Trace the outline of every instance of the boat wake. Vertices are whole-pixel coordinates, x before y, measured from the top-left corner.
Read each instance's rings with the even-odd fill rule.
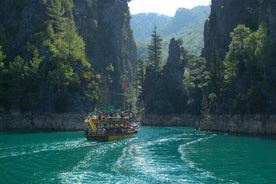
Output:
[[[155,184],[164,183],[211,183],[232,184],[243,183],[249,181],[256,183],[273,183],[275,178],[271,171],[275,169],[275,165],[274,152],[269,149],[275,146],[275,142],[268,140],[252,139],[237,137],[232,137],[206,132],[197,131],[193,129],[184,127],[143,127],[134,138],[110,142],[101,142],[87,141],[83,135],[79,132],[70,133],[8,134],[0,137],[0,168],[1,172],[0,183],[79,183],[83,184],[94,183],[98,184],[107,183],[114,183],[118,184],[129,183],[137,184],[144,183],[151,183]],[[260,169],[266,169],[261,173]]]
[[[187,163],[191,171],[190,172],[191,175],[194,175],[195,179],[200,181],[203,180],[212,180],[217,183],[226,183],[237,184],[238,182],[232,180],[228,180],[218,177],[213,173],[200,167],[197,163],[192,161],[188,156],[191,152],[196,151],[189,147],[195,144],[205,142],[217,136],[214,134],[212,135],[205,137],[199,138],[183,144],[179,146],[178,151],[179,152],[181,156],[181,160],[183,160],[183,162]]]
[[[121,149],[129,140],[120,141],[112,142],[88,142],[90,143],[94,143],[95,147],[91,148],[91,150],[87,152],[83,159],[80,161],[70,170],[59,174],[58,177],[61,181],[61,183],[91,183],[92,180],[94,184],[95,183],[103,183],[103,181],[109,182],[115,175],[111,172],[109,168],[112,167],[111,163],[113,163],[115,158],[109,156],[114,153],[116,158],[116,151]]]
[[[111,181],[118,183],[165,183],[173,180],[170,175],[176,171],[182,169],[184,165],[180,161],[177,165],[175,162],[167,163],[168,155],[163,155],[161,149],[164,145],[166,146],[174,143],[175,142],[182,142],[188,140],[183,134],[178,134],[174,136],[150,140],[141,138],[134,138],[117,142],[105,143],[97,143],[95,149],[91,149],[86,155],[72,170],[58,174],[62,184],[63,183],[88,183],[92,181],[95,183],[107,183]],[[176,176],[174,180],[175,182],[182,183],[186,181],[185,177]],[[159,148],[155,150],[156,146]],[[166,149],[162,151],[167,151]]]
[[[112,167],[112,171],[121,176],[125,176],[126,178],[130,178],[127,176],[137,176],[133,179],[132,183],[166,183],[171,182],[180,183],[184,183],[188,181],[186,177],[176,176],[172,179],[171,175],[173,174],[177,175],[177,171],[182,170],[186,167],[181,163],[177,163],[173,159],[171,163],[169,157],[166,153],[167,150],[166,147],[177,142],[183,142],[189,138],[185,138],[185,133],[183,134],[177,134],[173,136],[163,138],[149,141],[145,142],[139,142],[129,145],[124,148],[121,156],[117,160]]]
[[[29,145],[16,146],[12,147],[2,148],[0,154],[0,159],[5,158],[12,157],[16,157],[28,155],[32,155],[44,152],[60,151],[77,149],[80,148],[91,146],[91,144],[85,141],[86,140],[82,138],[82,139],[75,140],[65,141],[50,143],[40,143]]]

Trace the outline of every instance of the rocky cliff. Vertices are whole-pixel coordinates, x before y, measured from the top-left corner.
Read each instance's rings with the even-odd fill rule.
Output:
[[[254,31],[256,31],[260,23],[266,23],[268,27],[270,35],[276,40],[276,1],[272,0],[242,0],[244,1],[236,0],[212,0],[211,8],[211,12],[209,18],[205,23],[204,34],[204,48],[202,54],[209,61],[215,48],[222,60],[223,59],[227,50],[231,40],[229,35],[238,24],[244,24],[248,27]]]
[[[166,64],[161,72],[155,71],[152,67],[148,67],[146,73],[145,80],[143,88],[143,95],[145,107],[145,114],[164,114],[183,113],[184,109],[182,105],[186,103],[187,97],[185,92],[185,88],[182,81],[183,78],[184,66],[180,64],[180,44],[174,38],[170,40],[169,49],[169,56]]]
[[[75,6],[74,17],[79,28],[80,32],[86,43],[86,53],[96,72],[103,74],[105,74],[105,69],[108,64],[112,63],[114,67],[114,72],[112,75],[113,82],[111,88],[112,93],[110,99],[112,104],[119,107],[123,106],[122,96],[117,95],[122,93],[121,84],[123,76],[126,81],[131,85],[133,80],[136,58],[137,58],[136,47],[132,31],[130,25],[130,15],[127,0],[99,1],[92,1],[74,0]]]
[[[112,63],[114,71],[111,76],[113,80],[111,87],[112,94],[122,94],[121,81],[124,75],[124,80],[131,84],[133,80],[133,76],[136,59],[136,48],[130,24],[130,15],[128,7],[128,0],[112,0],[108,1],[96,0],[61,0],[59,1],[45,0],[40,1],[34,0],[14,1],[6,0],[0,1],[0,9],[1,13],[0,18],[0,44],[4,52],[7,56],[7,64],[18,55],[26,61],[30,60],[32,53],[28,53],[28,50],[32,49],[34,45],[38,48],[40,56],[48,60],[55,56],[51,55],[48,48],[45,43],[45,35],[49,22],[59,19],[52,17],[62,15],[62,20],[67,19],[74,22],[72,24],[76,26],[77,33],[85,43],[85,57],[92,66],[94,73],[105,75],[105,71],[107,66]],[[115,95],[111,95],[110,99],[112,104],[122,107],[122,96]],[[79,109],[72,105],[67,109]],[[53,15],[48,14],[51,7],[52,9]],[[76,69],[74,72],[78,72]]]

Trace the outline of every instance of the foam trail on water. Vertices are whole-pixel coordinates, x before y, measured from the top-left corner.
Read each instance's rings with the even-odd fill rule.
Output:
[[[14,147],[9,147],[1,150],[0,157],[0,158],[17,157],[27,155],[37,154],[42,152],[55,151],[59,151],[76,149],[89,146],[91,145],[87,143],[84,140],[80,139],[81,140],[76,140],[60,142],[50,143],[35,144],[31,145],[26,145]]]
[[[221,183],[237,184],[238,182],[231,180],[232,181],[228,181],[224,179],[216,177],[214,173],[211,172],[199,167],[198,164],[197,164],[188,158],[186,151],[186,149],[187,151],[189,146],[202,142],[204,142],[215,137],[216,135],[214,134],[207,137],[199,138],[195,140],[188,142],[179,146],[178,150],[179,154],[180,152],[181,158],[184,162],[188,164],[189,168],[198,172],[200,172],[195,176],[200,178],[205,177],[215,180],[217,182]]]
[[[112,167],[112,171],[119,175],[123,175],[127,176],[132,175],[141,177],[138,179],[147,178],[147,182],[164,183],[169,182],[169,172],[174,172],[175,170],[179,170],[183,169],[183,165],[176,165],[178,164],[171,165],[166,162],[164,163],[162,159],[160,161],[156,156],[156,151],[151,149],[156,147],[160,147],[164,146],[165,147],[176,142],[187,140],[186,133],[177,134],[173,136],[162,138],[158,138],[158,139],[145,142],[132,143],[127,146],[123,149],[122,154],[117,160]],[[183,177],[177,177],[176,182],[182,183],[188,180]]]
[[[91,149],[82,160],[77,163],[75,167],[71,168],[73,169],[59,174],[58,177],[61,181],[61,183],[90,183],[92,180],[94,184],[98,182],[102,183],[103,181],[97,181],[97,179],[102,178],[104,178],[104,182],[105,181],[109,180],[115,177],[111,174],[113,173],[102,172],[96,168],[101,167],[108,167],[108,165],[104,166],[100,164],[104,162],[104,158],[108,157],[109,152],[113,150],[115,150],[121,147],[125,144],[127,144],[127,141],[121,141],[117,142],[106,143],[100,142],[94,142],[94,147],[91,147]]]

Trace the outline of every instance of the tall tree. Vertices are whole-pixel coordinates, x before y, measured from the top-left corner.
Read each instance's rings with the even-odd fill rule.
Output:
[[[153,64],[155,71],[160,71],[162,66],[161,65],[162,63],[161,58],[162,50],[162,40],[160,36],[160,35],[157,34],[157,29],[155,25],[154,30],[151,36],[151,41],[149,45],[148,46],[148,59],[151,64]]]
[[[95,101],[99,99],[99,86],[97,81],[99,81],[100,77],[96,75],[92,69],[91,65],[88,61],[85,54],[85,44],[83,39],[78,33],[75,23],[69,16],[72,12],[73,4],[72,0],[51,0],[51,3],[47,4],[47,14],[49,19],[46,23],[47,28],[44,34],[44,44],[49,50],[49,56],[43,63],[41,69],[45,79],[43,82],[44,90],[48,91],[44,96],[57,92],[55,96],[49,96],[48,101],[52,101],[51,103],[55,105],[55,110],[62,111],[66,111],[66,102],[72,100],[68,97],[74,93],[84,94],[86,98],[92,101]]]
[[[244,25],[238,25],[230,35],[232,39],[232,41],[229,46],[229,50],[226,55],[225,58],[224,62],[225,68],[224,77],[226,82],[229,83],[233,82],[236,79],[241,75],[245,68],[245,61],[247,57],[245,46],[245,39],[251,34],[251,30],[247,27]]]
[[[275,65],[275,46],[273,43],[273,41],[269,35],[267,27],[263,22],[259,27],[257,31],[253,32],[248,38],[246,41],[247,41],[247,51],[249,55],[250,55],[252,59],[251,63],[247,63],[248,65],[252,64],[254,65],[261,70],[262,70],[262,73],[263,77],[266,77],[266,69],[271,66]]]
[[[208,70],[207,72],[206,65],[206,59],[202,57],[195,56],[188,61],[185,66],[185,69],[183,82],[186,87],[189,99],[188,104],[192,110],[193,113],[199,113],[200,110],[205,112],[206,114],[207,108],[208,110],[207,98],[206,89],[205,89],[208,85],[210,81],[210,74]]]
[[[245,97],[246,91],[250,85],[246,79],[248,79],[248,75],[246,65],[248,61],[249,57],[248,58],[247,44],[246,40],[252,32],[249,28],[244,25],[238,25],[230,34],[232,40],[229,46],[229,49],[224,59],[224,70],[225,94],[225,99],[228,104],[227,110],[231,112],[240,112],[244,113],[244,109],[241,105],[246,102],[247,97]]]
[[[206,69],[206,59],[202,57],[195,56],[187,62],[185,70],[184,79],[184,83],[188,89],[196,88],[201,89],[208,86],[208,84],[210,81],[210,75],[208,71]]]
[[[248,28],[243,25],[238,25],[231,34],[232,40],[229,46],[229,50],[226,55],[224,62],[225,67],[224,76],[227,90],[225,98],[228,102],[229,110],[233,112],[246,113],[253,113],[272,112],[274,103],[270,101],[275,97],[275,89],[273,86],[274,79],[271,80],[267,74],[267,70],[273,78],[273,73],[276,70],[271,66],[275,65],[275,57],[273,53],[275,53],[275,48],[269,36],[265,25],[261,24],[257,31],[253,32]]]

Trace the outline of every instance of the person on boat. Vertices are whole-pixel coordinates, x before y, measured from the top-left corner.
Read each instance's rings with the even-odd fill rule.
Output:
[[[107,116],[107,120],[110,121],[111,119],[111,117],[109,113]]]
[[[135,116],[134,113],[131,112],[129,118],[130,122],[136,122],[137,121]]]
[[[93,114],[92,117],[93,120],[96,120],[97,118],[96,114]]]
[[[119,120],[121,117],[119,113],[117,113],[117,119]]]
[[[106,133],[106,128],[104,126],[102,129],[102,134],[105,135]]]

